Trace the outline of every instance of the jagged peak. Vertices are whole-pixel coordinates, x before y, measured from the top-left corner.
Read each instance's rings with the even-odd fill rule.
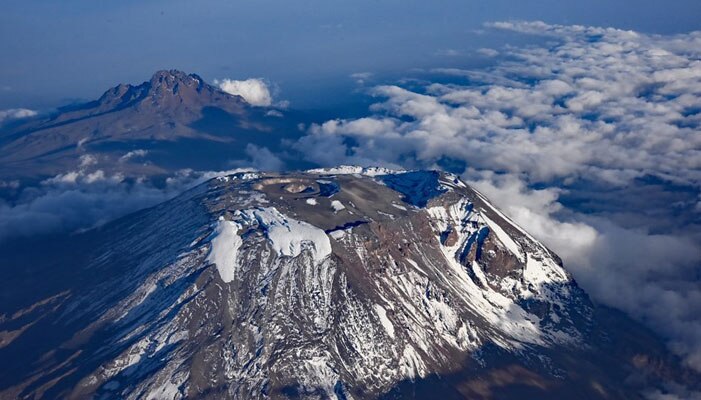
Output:
[[[221,99],[239,97],[230,95],[207,83],[198,75],[193,73],[189,74],[180,70],[174,69],[167,70],[165,69],[154,72],[150,79],[138,85],[126,84],[122,83],[107,90],[97,102],[102,110],[116,109],[147,102],[149,106],[163,107],[167,104],[171,106],[181,104],[204,104],[213,101],[213,96]]]
[[[179,84],[184,84],[189,86],[194,85],[201,85],[205,84],[203,79],[199,76],[195,74],[188,74],[182,71],[174,69],[169,70],[160,70],[155,72],[148,83],[150,84],[152,91],[156,88],[164,86],[168,87],[172,87]]]

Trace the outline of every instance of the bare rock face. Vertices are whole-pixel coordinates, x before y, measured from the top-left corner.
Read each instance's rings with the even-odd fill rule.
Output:
[[[558,257],[507,218],[478,193],[453,176],[431,171],[400,172],[352,167],[284,175],[244,173],[217,178],[169,202],[75,238],[86,255],[56,282],[51,296],[34,300],[0,321],[0,330],[18,333],[1,337],[0,358],[22,357],[24,363],[12,369],[6,361],[0,371],[0,398],[255,399],[508,398],[638,398],[650,387],[671,379],[687,384],[698,376],[682,368],[650,334],[623,316],[595,306],[564,269]],[[165,79],[164,92],[178,90]]]

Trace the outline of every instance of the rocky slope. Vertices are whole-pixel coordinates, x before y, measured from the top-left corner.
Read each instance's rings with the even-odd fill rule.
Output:
[[[477,192],[453,176],[431,171],[402,172],[346,167],[289,174],[243,173],[217,178],[168,202],[72,238],[63,248],[71,262],[55,261],[60,266],[40,263],[10,277],[3,288],[7,306],[0,320],[0,398],[254,399],[259,398],[351,399],[400,398],[642,398],[647,391],[672,381],[690,385],[699,379],[668,354],[652,335],[620,314],[595,306],[562,266],[557,256],[513,223]],[[36,281],[33,293],[27,293],[26,283]]]

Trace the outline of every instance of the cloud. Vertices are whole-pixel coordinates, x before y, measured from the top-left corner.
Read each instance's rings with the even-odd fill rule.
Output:
[[[664,391],[657,389],[647,391],[642,393],[644,398],[650,400],[701,400],[701,392],[689,389],[683,386],[675,384],[668,384],[664,386]]]
[[[473,168],[528,175],[530,182],[546,182],[558,179],[592,178],[618,184],[650,174],[683,184],[698,186],[701,181],[701,119],[698,107],[701,101],[701,33],[670,37],[652,36],[606,28],[552,26],[541,23],[510,23],[492,23],[496,28],[556,35],[562,40],[550,48],[506,49],[511,59],[485,72],[473,73],[464,70],[464,76],[480,78],[475,86],[459,86],[448,84],[432,84],[417,92],[395,86],[379,86],[374,91],[374,95],[384,97],[385,101],[374,106],[375,116],[359,120],[341,120],[318,125],[312,128],[307,144],[315,137],[328,143],[331,136],[353,137],[360,143],[352,149],[342,140],[338,151],[357,157],[366,156],[392,162],[408,157],[420,165],[448,156],[468,161]],[[366,129],[369,122],[382,130],[368,133]],[[460,70],[434,70],[457,75]]]
[[[266,147],[259,147],[249,143],[246,148],[246,153],[251,159],[250,167],[264,171],[280,171],[284,169],[284,162],[274,154]]]
[[[267,116],[273,117],[280,118],[284,117],[284,114],[281,112],[277,110],[270,110],[265,113],[266,117]]]
[[[32,117],[38,115],[36,111],[28,109],[21,108],[12,109],[0,110],[0,124],[12,120]]]
[[[20,181],[18,180],[0,180],[0,189],[18,189],[20,186]]]
[[[86,174],[71,171],[46,181],[41,187],[24,189],[21,200],[14,204],[0,204],[0,240],[10,237],[72,231],[94,227],[129,213],[164,201],[180,192],[184,188],[174,184],[164,189],[134,181],[126,181],[117,176],[106,176],[102,170]]]
[[[98,157],[92,154],[84,154],[80,157],[77,169],[64,172],[44,180],[37,186],[21,186],[19,181],[4,182],[0,180],[0,188],[13,189],[17,195],[12,202],[0,200],[0,241],[14,237],[30,236],[39,234],[66,233],[93,228],[138,210],[155,205],[172,198],[186,190],[217,176],[252,170],[250,168],[221,171],[197,171],[186,169],[175,171],[162,182],[156,183],[147,177],[129,176],[121,172],[106,172],[100,167]],[[252,158],[252,164],[273,168],[281,167],[282,162],[265,148],[258,148],[249,144],[247,152]],[[137,157],[144,157],[149,151],[139,149],[127,153],[119,159],[124,161]]]
[[[136,149],[138,150],[133,150],[128,152],[119,158],[120,163],[121,162],[125,162],[135,158],[142,158],[146,156],[149,153],[148,150],[142,149]]]
[[[237,159],[229,161],[229,165],[241,169],[250,169],[262,171],[281,171],[285,170],[286,166],[285,162],[276,154],[266,147],[262,147],[249,143],[245,149],[246,159]]]
[[[370,72],[358,72],[350,75],[351,78],[359,85],[363,85],[370,79],[374,76],[374,74]]]
[[[548,24],[542,21],[517,21],[501,21],[486,23],[484,27],[500,30],[510,31],[527,34],[548,36],[560,39],[564,38],[568,39],[575,38],[595,39],[604,38],[608,41],[622,40],[627,39],[635,39],[642,36],[632,30],[624,30],[608,27],[600,27],[577,25],[570,25]]]
[[[456,57],[462,55],[462,52],[458,50],[454,49],[441,49],[434,53],[438,56],[449,57]]]
[[[164,184],[158,185],[144,178],[127,178],[121,173],[109,174],[100,169],[92,170],[82,168],[78,170],[68,171],[46,180],[36,187],[25,187],[16,201],[12,203],[0,201],[0,241],[13,237],[31,236],[41,234],[74,232],[98,226],[135,211],[161,203],[202,182],[220,175],[251,170],[241,169],[220,172],[214,171],[201,172],[189,170],[179,170],[165,180]]]
[[[97,159],[94,155],[88,154],[83,154],[79,159],[80,164],[78,165],[82,168],[88,167],[97,164]]]
[[[477,53],[485,57],[495,57],[499,55],[500,54],[497,50],[489,48],[481,48],[477,50]]]
[[[696,272],[701,264],[701,221],[699,213],[701,182],[701,31],[665,37],[609,28],[551,25],[540,22],[497,22],[487,28],[549,37],[546,44],[501,48],[497,64],[482,70],[436,69],[431,72],[442,75],[441,82],[408,88],[392,85],[374,87],[372,94],[382,100],[371,107],[371,114],[364,118],[331,120],[311,126],[295,146],[309,161],[328,166],[343,163],[421,168],[451,165],[523,226],[561,255],[575,277],[596,300],[622,309],[657,330],[688,363],[701,371],[701,279]],[[446,77],[468,78],[469,84],[445,83]]]
[[[243,97],[245,101],[254,106],[271,106],[273,101],[272,95],[267,83],[263,79],[257,78],[252,78],[245,80],[236,80],[224,79],[220,81],[215,79],[214,83],[222,90],[230,94]]]

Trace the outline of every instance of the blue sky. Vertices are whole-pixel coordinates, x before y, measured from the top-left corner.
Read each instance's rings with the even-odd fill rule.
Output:
[[[598,0],[588,1],[440,0],[436,1],[364,0],[353,1],[327,0],[285,1],[279,0],[131,1],[114,2],[81,0],[53,1],[4,0],[0,19],[0,108],[48,108],[76,99],[92,99],[117,82],[142,82],[156,69],[177,68],[200,74],[207,79],[263,77],[278,85],[282,95],[301,107],[323,104],[319,96],[337,99],[352,88],[352,82],[341,78],[360,71],[387,72],[399,76],[404,71],[419,67],[462,66],[470,62],[469,51],[504,41],[503,37],[476,34],[484,22],[503,20],[541,20],[552,23],[611,26],[651,33],[678,33],[701,29],[701,2],[694,0]],[[446,57],[450,50],[458,50],[463,57]]]

